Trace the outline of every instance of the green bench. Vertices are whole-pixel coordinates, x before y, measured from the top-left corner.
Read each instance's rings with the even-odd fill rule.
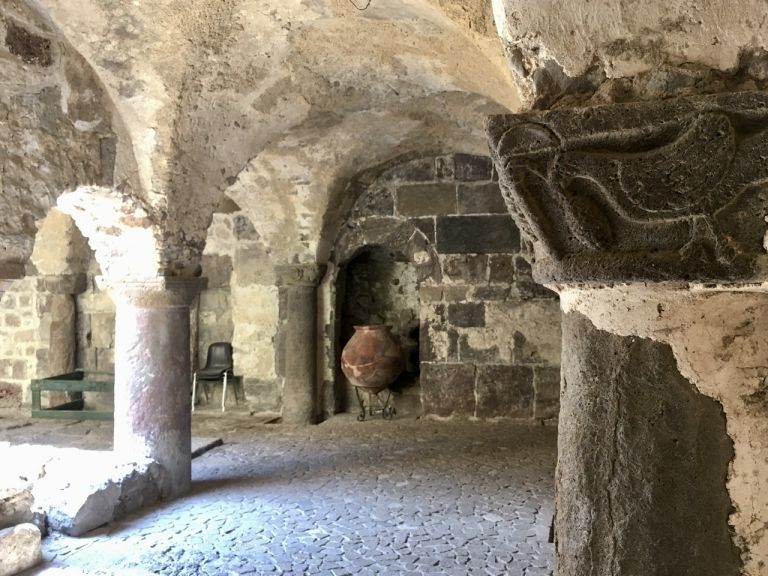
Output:
[[[84,410],[84,403],[83,392],[114,392],[114,375],[106,372],[86,372],[82,370],[77,370],[73,372],[42,379],[31,380],[32,410],[31,417],[36,418],[90,420],[114,420],[113,411]],[[41,408],[41,392],[56,392],[56,391],[72,393],[71,400],[62,404],[45,409]]]

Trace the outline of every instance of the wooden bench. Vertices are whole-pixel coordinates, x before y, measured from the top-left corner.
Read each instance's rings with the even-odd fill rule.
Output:
[[[84,403],[83,392],[114,392],[114,375],[106,372],[86,372],[82,370],[77,370],[73,372],[42,379],[31,380],[32,410],[31,417],[36,418],[90,420],[114,420],[113,411],[84,410]],[[48,392],[58,391],[71,393],[74,398],[69,401],[59,405],[44,409],[41,406],[41,395],[43,391]]]

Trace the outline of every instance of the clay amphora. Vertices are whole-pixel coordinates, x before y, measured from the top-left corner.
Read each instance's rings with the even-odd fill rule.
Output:
[[[360,325],[354,326],[355,332],[344,348],[341,355],[341,367],[344,374],[354,386],[367,389],[374,392],[384,389],[396,379],[404,369],[404,358],[397,338],[391,334],[391,327],[386,325]]]

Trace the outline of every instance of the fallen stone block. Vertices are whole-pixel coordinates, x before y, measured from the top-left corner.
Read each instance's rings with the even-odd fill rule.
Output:
[[[41,534],[37,527],[32,524],[24,523],[17,526],[0,530],[0,576],[11,576],[35,566],[42,560],[41,541]]]
[[[32,521],[33,516],[32,507],[34,503],[34,498],[31,491],[25,488],[15,487],[0,488],[0,529]]]
[[[35,485],[35,496],[46,513],[49,528],[73,536],[78,536],[124,516],[133,511],[155,503],[161,498],[159,490],[161,471],[160,465],[150,460],[125,464],[115,464],[110,458],[98,460],[92,459],[91,466],[80,470],[88,470],[88,475],[79,474],[75,477],[70,473],[67,483],[61,483],[62,476],[49,470],[45,480]]]

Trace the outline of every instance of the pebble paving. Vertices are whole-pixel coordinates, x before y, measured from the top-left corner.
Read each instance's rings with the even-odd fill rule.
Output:
[[[304,574],[328,576],[357,575],[476,575],[548,576],[553,573],[553,545],[546,543],[553,512],[553,482],[556,447],[556,428],[503,422],[436,422],[420,420],[368,421],[362,423],[340,416],[322,425],[308,428],[290,428],[278,425],[226,430],[224,444],[193,461],[193,491],[185,497],[142,512],[76,539],[54,534],[44,541],[45,564],[28,575],[217,575]]]

